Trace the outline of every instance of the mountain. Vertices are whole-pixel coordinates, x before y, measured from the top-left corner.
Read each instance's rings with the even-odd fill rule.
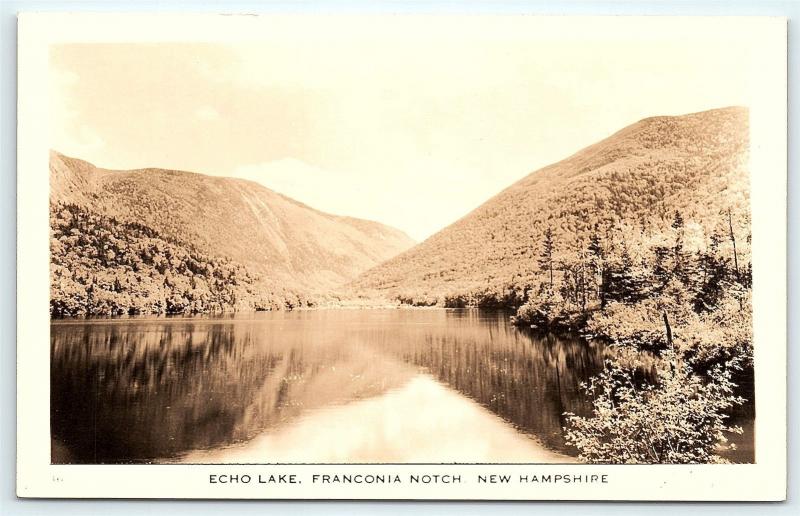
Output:
[[[176,311],[237,308],[247,309],[306,304],[354,278],[356,275],[410,247],[414,242],[401,231],[375,222],[324,213],[250,181],[171,170],[153,169],[122,171],[103,170],[81,160],[50,152],[50,195],[52,231],[53,295],[56,300],[74,298],[54,311],[65,314]]]
[[[677,211],[686,222],[686,250],[702,248],[712,231],[728,231],[727,213],[730,209],[734,228],[749,227],[749,129],[747,108],[732,107],[679,116],[661,116],[641,120],[557,163],[531,173],[493,197],[461,219],[411,249],[363,273],[350,286],[361,295],[391,298],[412,304],[457,306],[462,304],[517,305],[525,302],[528,290],[543,273],[540,263],[548,230],[551,236],[553,261],[564,261],[586,251],[591,238],[601,234],[612,247],[630,249],[665,238]],[[747,235],[741,235],[739,253],[746,253]]]

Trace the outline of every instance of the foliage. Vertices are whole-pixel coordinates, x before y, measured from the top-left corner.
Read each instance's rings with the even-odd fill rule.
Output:
[[[628,347],[639,350],[659,351],[664,349],[667,345],[666,337],[662,320],[662,313],[656,301],[648,300],[637,304],[628,304],[616,302],[610,303],[605,309],[594,314],[588,321],[584,332],[587,337],[606,340],[616,345]]]
[[[266,310],[299,306],[310,302],[289,291],[269,290],[259,276],[229,259],[208,256],[189,245],[165,236],[141,223],[126,223],[94,213],[88,209],[74,204],[57,203],[51,206],[51,290],[50,313],[55,316],[140,314],[145,313],[190,313],[241,310]]]
[[[410,247],[414,242],[399,230],[374,222],[320,212],[250,181],[161,169],[114,171],[100,169],[86,162],[50,152],[50,205],[77,205],[92,217],[101,217],[112,242],[117,229],[121,240],[132,239],[143,245],[155,244],[147,239],[160,240],[160,250],[146,252],[154,259],[171,261],[165,254],[168,250],[173,258],[181,260],[189,255],[223,268],[218,272],[225,277],[192,273],[200,283],[199,291],[207,296],[198,304],[182,295],[195,289],[190,285],[163,286],[163,278],[147,279],[147,275],[139,275],[148,285],[141,289],[134,285],[125,291],[133,296],[150,291],[166,303],[174,294],[174,310],[196,310],[256,306],[266,303],[266,307],[305,304],[308,299],[325,299],[330,291],[372,266]],[[152,298],[121,299],[120,292],[99,288],[94,300],[112,295],[101,312],[117,311],[138,303],[148,311],[172,310],[154,305]],[[100,258],[84,265],[98,269],[61,270],[58,279],[77,273],[92,273],[112,283],[127,264],[115,259],[105,262]],[[244,270],[252,278],[258,277],[258,295],[251,295],[240,287],[250,283],[244,275]],[[176,281],[190,283],[190,276],[174,269],[182,266],[171,264],[166,266]],[[84,242],[65,240],[68,245],[65,252],[83,251]],[[135,261],[141,258],[140,250],[123,250],[125,258]],[[240,284],[232,290],[215,282],[231,282],[233,277]],[[82,291],[87,287],[64,280],[68,289]],[[54,268],[72,268],[77,262],[60,263],[54,259]],[[141,227],[154,232],[158,237],[141,233]],[[65,313],[73,313],[77,307],[69,306]],[[206,275],[212,284],[203,286]]]
[[[726,412],[745,400],[735,395],[731,374],[741,366],[735,361],[715,365],[704,378],[694,372],[689,363],[680,359],[678,354],[669,350],[657,363],[657,379],[655,383],[637,382],[632,370],[621,367],[613,361],[607,361],[607,369],[584,386],[589,396],[594,399],[592,415],[586,418],[567,413],[566,441],[578,449],[582,460],[592,463],[648,464],[653,463],[683,464],[692,463],[720,463],[725,461],[718,455],[720,445],[727,442],[726,434],[742,432],[740,428],[727,425]]]
[[[743,230],[749,225],[748,116],[744,108],[729,108],[676,117],[657,117],[638,122],[562,161],[532,173],[416,247],[363,273],[352,285],[357,292],[413,303],[417,300],[443,305],[452,297],[471,303],[491,295],[497,303],[516,308],[528,301],[528,296],[505,297],[509,287],[537,295],[539,283],[550,277],[550,262],[553,266],[553,290],[561,290],[566,275],[570,280],[569,292],[561,295],[571,304],[583,305],[581,282],[611,287],[599,293],[623,302],[644,289],[660,288],[649,276],[641,276],[641,259],[646,258],[651,269],[659,252],[663,277],[671,276],[687,258],[695,264],[697,251],[707,247],[712,232],[722,236],[717,253],[732,260],[727,213],[730,208],[741,271],[746,271],[750,248]],[[612,301],[594,298],[587,305]],[[553,248],[548,251],[548,234]]]
[[[531,298],[517,310],[516,316],[514,320],[525,324],[529,324],[533,327],[546,328],[553,328],[558,326],[564,312],[559,308],[563,306],[563,300],[559,294],[550,294],[545,291],[539,295]]]
[[[748,289],[740,292],[735,290],[727,292],[721,299],[716,310],[692,315],[689,321],[676,332],[676,344],[701,370],[713,364],[735,359],[741,360],[743,367],[752,368],[753,364],[752,309],[751,293]]]
[[[583,331],[587,337],[606,341],[615,346],[630,348],[637,351],[662,352],[668,345],[662,317],[667,314],[671,323],[672,336],[676,349],[690,358],[698,371],[706,371],[710,366],[736,358],[741,361],[743,367],[752,367],[753,359],[752,332],[752,310],[750,290],[741,285],[733,285],[721,294],[713,310],[704,310],[697,312],[689,296],[669,295],[668,291],[679,288],[672,285],[660,295],[634,304],[612,303],[603,310],[594,312],[588,319]]]
[[[659,353],[668,345],[662,317],[668,316],[675,346],[693,360],[701,372],[714,364],[738,357],[746,367],[752,364],[752,309],[750,300],[751,280],[748,273],[737,273],[734,263],[746,261],[745,271],[751,270],[749,254],[732,259],[735,237],[726,242],[712,229],[703,247],[691,254],[683,252],[683,233],[674,234],[675,227],[684,228],[684,218],[676,211],[675,221],[661,233],[634,245],[628,245],[624,236],[609,235],[619,243],[613,248],[604,237],[593,236],[585,253],[576,253],[573,261],[561,261],[558,267],[561,289],[550,295],[548,270],[537,275],[539,288],[529,290],[525,303],[517,311],[515,323],[537,327],[578,329],[588,338],[604,340],[615,346]],[[573,280],[575,270],[589,270],[582,282]],[[713,228],[715,221],[711,219],[707,225]],[[723,216],[715,222],[725,223]]]

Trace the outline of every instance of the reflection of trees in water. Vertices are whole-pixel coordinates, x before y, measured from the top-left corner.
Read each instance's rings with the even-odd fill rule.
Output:
[[[560,451],[566,451],[561,432],[564,421],[562,414],[566,412],[585,414],[589,412],[590,405],[577,386],[602,369],[602,351],[578,340],[563,340],[550,336],[539,338],[526,335],[498,320],[484,320],[482,324],[451,325],[446,332],[425,335],[424,345],[405,352],[405,359],[427,368],[442,381],[478,402],[524,431],[536,435],[549,446]]]
[[[53,327],[51,341],[51,425],[54,441],[54,462],[94,463],[140,461],[175,457],[186,451],[222,446],[249,439],[267,427],[291,419],[307,408],[382,392],[405,373],[400,368],[387,380],[387,368],[375,371],[370,353],[355,353],[344,345],[314,346],[313,351],[304,353],[295,335],[290,346],[282,346],[272,338],[266,338],[254,324],[188,324],[137,325],[66,325]]]
[[[271,372],[279,361],[279,357],[270,353],[254,353],[251,332],[240,332],[235,339],[233,325],[211,325],[196,329],[192,324],[174,328],[168,324],[155,331],[131,331],[130,327],[120,325],[92,326],[88,329],[54,331],[52,339],[51,424],[54,438],[67,444],[76,462],[108,462],[170,456],[187,447],[209,447],[229,439],[244,411],[246,395]]]
[[[257,320],[211,319],[102,322],[55,324],[51,326],[51,423],[54,439],[54,462],[96,463],[174,459],[191,450],[216,448],[249,439],[268,428],[278,426],[307,410],[374,396],[401,385],[421,366],[452,387],[525,431],[537,435],[549,446],[562,451],[561,428],[563,411],[585,413],[588,408],[576,385],[596,373],[601,363],[601,351],[578,341],[533,338],[509,326],[505,314],[473,311],[393,311],[309,312],[286,315],[264,314]]]

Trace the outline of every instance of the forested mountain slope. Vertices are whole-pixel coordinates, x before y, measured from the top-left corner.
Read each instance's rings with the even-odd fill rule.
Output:
[[[652,249],[661,241],[672,239],[670,227],[677,211],[687,223],[681,229],[684,249],[689,253],[707,246],[711,234],[728,228],[727,213],[730,209],[733,230],[740,232],[740,254],[748,261],[747,236],[749,225],[748,117],[746,108],[732,107],[681,116],[646,118],[562,161],[532,173],[495,196],[463,218],[408,251],[362,274],[352,285],[355,292],[397,299],[411,304],[480,305],[519,305],[528,299],[527,291],[540,282],[544,271],[541,258],[548,229],[552,246],[552,263],[574,261],[575,256],[587,254],[591,240],[602,241],[606,253]],[[565,273],[557,268],[558,284]]]
[[[52,312],[59,314],[207,311],[225,309],[265,309],[306,304],[364,271],[410,247],[414,242],[400,231],[378,223],[320,212],[250,181],[159,169],[116,171],[99,169],[88,163],[51,152],[50,171]]]

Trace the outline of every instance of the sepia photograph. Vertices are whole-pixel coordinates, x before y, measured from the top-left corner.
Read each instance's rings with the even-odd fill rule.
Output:
[[[48,304],[34,307],[49,318],[49,360],[45,367],[50,466],[326,466],[300,478],[308,484],[491,483],[488,477],[455,470],[424,480],[424,470],[363,470],[363,466],[527,466],[514,482],[603,484],[618,465],[755,465],[761,462],[762,393],[768,386],[755,371],[765,353],[780,358],[785,342],[754,337],[754,286],[770,282],[769,263],[754,267],[754,255],[769,247],[768,234],[754,230],[757,137],[764,124],[753,39],[741,36],[748,19],[722,23],[716,19],[548,18],[521,16],[270,16],[186,18],[200,36],[169,35],[154,24],[155,39],[106,36],[53,39],[46,44],[46,71],[40,74],[46,132],[37,134],[37,163],[48,163],[34,188],[48,197]],[[293,481],[215,468],[204,484]],[[555,481],[533,468],[558,464]]]

